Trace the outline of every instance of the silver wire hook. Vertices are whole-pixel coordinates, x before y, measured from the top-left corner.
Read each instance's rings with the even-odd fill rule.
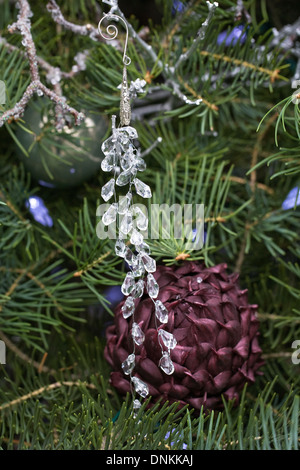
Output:
[[[101,36],[106,40],[112,40],[116,38],[119,33],[118,29],[115,25],[111,24],[109,24],[106,28],[106,33],[109,35],[107,36],[104,35],[101,29],[101,25],[104,19],[111,19],[116,21],[117,23],[120,19],[121,20],[125,26],[126,32],[126,36],[123,57],[123,64],[127,66],[131,63],[131,61],[130,57],[126,55],[128,42],[128,27],[127,23],[124,19],[119,16],[112,13],[107,13],[109,14],[105,14],[99,22],[98,27],[98,31]]]

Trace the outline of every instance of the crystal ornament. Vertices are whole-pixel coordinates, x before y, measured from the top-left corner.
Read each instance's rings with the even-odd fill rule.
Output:
[[[116,255],[120,257],[124,257],[126,252],[126,248],[127,248],[123,240],[119,239],[117,239],[115,245],[115,251]]]
[[[122,364],[122,368],[125,375],[130,375],[132,372],[135,366],[135,356],[134,354],[130,354],[127,358]]]
[[[133,402],[133,408],[136,412],[137,411],[141,408],[141,404],[139,400],[135,399]]]
[[[103,224],[107,226],[116,221],[116,217],[118,212],[118,205],[117,203],[113,203],[103,215],[102,220]]]
[[[154,277],[150,272],[147,276],[147,291],[149,295],[151,298],[155,298],[158,296],[159,290],[159,286]]]
[[[131,230],[132,230],[133,226],[133,219],[131,211],[129,211],[123,215],[122,220],[120,226],[120,230],[123,234],[128,235]]]
[[[130,183],[132,177],[132,173],[131,169],[124,171],[120,173],[116,181],[116,185],[119,186],[124,186]]]
[[[132,274],[133,272],[134,277],[140,277],[144,276],[145,272],[145,270],[144,265],[139,256],[136,257],[136,262],[137,262],[133,269]]]
[[[130,206],[132,201],[132,195],[129,191],[125,196],[121,197],[120,198],[119,200],[118,213],[122,215],[129,211]]]
[[[117,221],[117,238],[115,244],[115,252],[117,256],[123,258],[130,270],[126,275],[121,288],[122,293],[127,297],[122,307],[122,315],[125,320],[131,317],[131,335],[135,345],[140,345],[144,342],[145,334],[135,320],[135,300],[143,296],[146,286],[149,298],[156,299],[159,292],[159,286],[152,273],[156,271],[156,262],[151,256],[150,246],[144,242],[145,232],[148,228],[148,213],[132,204],[132,198],[133,188],[141,198],[152,198],[151,188],[136,176],[138,172],[142,172],[147,168],[143,157],[149,153],[155,145],[142,153],[135,147],[135,140],[139,138],[136,129],[130,125],[131,115],[130,100],[139,93],[143,91],[146,81],[137,79],[128,86],[127,77],[127,67],[130,63],[130,59],[126,54],[128,35],[128,25],[124,19],[114,13],[117,0],[102,0],[111,6],[111,10],[99,22],[98,31],[106,40],[115,38],[118,33],[117,27],[111,27],[116,33],[108,37],[101,33],[101,24],[104,18],[125,23],[127,33],[123,58],[123,72],[120,101],[120,126],[116,126],[116,116],[112,116],[112,135],[102,143],[101,147],[104,157],[101,163],[101,169],[105,172],[111,172],[114,176],[102,187],[101,194],[103,199],[108,202],[114,195],[114,200],[102,217],[103,224],[108,225]],[[121,365],[125,375],[129,375],[136,392],[145,398],[149,393],[148,386],[140,378],[130,376],[135,366],[134,350]],[[166,323],[168,319],[168,311],[160,301],[156,300],[155,305],[156,316],[161,323]],[[173,366],[168,361],[168,357],[164,354],[160,361],[160,367],[170,374]],[[116,188],[128,186],[127,193],[116,202]],[[135,399],[133,409],[138,410],[141,405],[139,401]],[[147,274],[146,281],[142,278]],[[109,32],[109,25],[105,31]],[[132,247],[128,246],[127,239]]]
[[[136,256],[129,247],[126,246],[125,251],[124,258],[127,263],[128,264],[130,268],[134,268],[137,266],[138,262],[138,260]]]
[[[138,230],[134,229],[133,229],[131,234],[130,241],[133,245],[141,245],[143,242],[144,238],[143,236]]]
[[[145,170],[146,169],[146,165],[145,161],[141,158],[136,158],[133,164],[134,164],[134,166],[136,170],[141,172]]]
[[[115,181],[112,177],[102,188],[101,193],[102,198],[106,201],[107,201],[113,196],[115,189]]]
[[[128,136],[127,139],[133,139],[133,140],[138,138],[138,134],[136,129],[131,126],[124,126],[118,130],[119,134],[123,136],[123,139],[125,139],[127,135]]]
[[[151,198],[152,196],[151,190],[149,186],[141,181],[141,180],[137,178],[133,178],[135,179],[133,180],[137,194],[144,198]]]
[[[131,380],[134,386],[135,392],[137,393],[144,398],[149,394],[149,389],[147,384],[145,383],[140,379],[136,377],[132,377]]]
[[[168,375],[172,375],[174,371],[174,365],[168,353],[166,352],[164,352],[159,362],[159,367]]]
[[[113,170],[114,168],[114,154],[110,155],[112,156],[108,156],[103,159],[101,163],[101,167],[102,171],[107,172],[109,172]]]
[[[140,280],[136,283],[135,288],[132,294],[135,298],[143,297],[142,296],[144,292],[144,281],[142,280]]]
[[[135,308],[134,298],[130,296],[128,296],[121,309],[123,317],[126,319],[133,315]]]
[[[177,342],[173,334],[166,331],[162,329],[161,328],[158,332],[158,335],[160,339],[161,339],[163,343],[167,348],[168,350],[176,348]]]
[[[168,310],[160,300],[156,300],[155,303],[155,314],[158,320],[162,323],[166,324],[168,321]]]
[[[144,242],[140,245],[138,245],[135,247],[137,252],[139,253],[146,254],[150,254],[150,248],[148,244]]]
[[[132,293],[130,292],[133,292],[135,288],[135,283],[133,274],[130,272],[128,273],[127,273],[122,285],[121,288],[122,293],[127,296],[128,295]]]
[[[140,254],[140,256],[144,265],[146,271],[150,273],[152,273],[156,271],[156,261],[150,256],[146,253],[141,251]]]
[[[134,322],[132,325],[132,337],[134,341],[137,345],[142,345],[145,339],[145,336],[143,332],[138,324]]]
[[[143,231],[147,230],[148,226],[148,218],[146,214],[142,211],[140,207],[136,206],[135,208],[134,206],[134,214],[136,217],[135,221],[136,223],[137,228]]]

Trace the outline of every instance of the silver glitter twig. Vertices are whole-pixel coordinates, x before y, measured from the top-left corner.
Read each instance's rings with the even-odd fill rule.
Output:
[[[31,21],[32,13],[29,4],[27,0],[19,0],[17,5],[20,11],[17,18],[17,21],[8,27],[8,31],[13,33],[18,31],[23,37],[22,44],[25,48],[26,53],[29,63],[30,68],[31,82],[26,89],[21,99],[14,107],[2,113],[0,117],[0,128],[6,122],[12,119],[19,119],[23,114],[28,103],[36,92],[39,96],[43,95],[47,96],[56,103],[56,124],[57,128],[61,128],[64,124],[64,117],[67,112],[74,116],[76,125],[79,125],[84,118],[84,114],[78,111],[66,103],[66,98],[62,95],[62,91],[58,83],[55,83],[56,87],[54,91],[50,89],[41,82],[38,65],[43,61],[43,67],[47,63],[41,59],[38,60],[35,44],[32,37],[31,30]]]

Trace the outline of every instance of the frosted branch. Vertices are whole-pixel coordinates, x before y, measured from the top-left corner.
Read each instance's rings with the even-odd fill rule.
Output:
[[[58,72],[60,69],[52,67],[44,60],[37,56],[35,44],[32,37],[31,30],[31,22],[32,12],[27,0],[19,0],[17,5],[20,11],[17,17],[17,21],[8,27],[8,31],[13,33],[18,31],[23,37],[22,44],[25,48],[25,53],[29,62],[31,82],[26,89],[22,97],[14,107],[4,112],[0,118],[0,128],[6,122],[12,119],[19,119],[23,114],[28,103],[35,93],[39,96],[45,95],[53,101],[56,105],[55,109],[56,119],[56,126],[59,130],[64,124],[64,118],[66,113],[70,113],[74,116],[76,125],[79,125],[81,121],[84,117],[83,113],[79,112],[75,109],[66,103],[66,98],[62,95],[62,91],[58,80],[51,84],[55,86],[54,91],[50,89],[41,82],[38,65],[40,65],[50,73]],[[8,44],[6,40],[1,37],[1,42],[12,50],[14,49],[14,46]]]
[[[47,10],[50,12],[53,19],[56,23],[62,25],[66,29],[71,31],[76,34],[84,36],[89,36],[92,40],[96,41],[100,41],[102,40],[97,28],[90,24],[82,25],[78,25],[71,22],[67,21],[62,13],[60,8],[54,0],[50,0],[47,6]]]
[[[209,11],[208,15],[206,19],[202,24],[198,32],[196,37],[193,41],[192,45],[191,46],[185,53],[181,54],[174,67],[174,72],[178,69],[180,65],[190,57],[197,48],[199,44],[205,37],[206,31],[210,23],[215,11],[218,6],[217,2],[212,3],[208,1],[205,3],[207,3]]]

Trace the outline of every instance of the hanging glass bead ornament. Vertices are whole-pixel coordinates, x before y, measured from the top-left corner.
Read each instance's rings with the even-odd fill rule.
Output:
[[[148,227],[148,211],[141,209],[140,205],[133,204],[133,197],[134,193],[147,200],[152,197],[151,188],[139,178],[139,173],[146,169],[146,164],[143,158],[147,152],[142,155],[135,145],[138,134],[135,128],[130,125],[131,121],[130,90],[127,79],[127,66],[131,63],[131,59],[126,55],[128,38],[128,25],[124,19],[115,14],[113,6],[110,2],[111,10],[100,21],[98,26],[99,34],[106,40],[114,40],[118,34],[118,28],[110,23],[106,28],[106,35],[102,31],[102,23],[107,20],[124,23],[126,31],[125,46],[123,56],[123,69],[120,102],[120,125],[116,124],[116,116],[112,116],[112,135],[102,143],[101,149],[104,155],[101,167],[103,171],[113,175],[102,188],[101,194],[108,207],[102,217],[103,224],[107,226],[117,222],[117,230],[115,246],[115,254],[125,260],[129,269],[121,287],[122,292],[127,298],[122,308],[122,316],[128,323],[132,341],[132,351],[122,363],[122,370],[130,379],[132,394],[136,393],[144,399],[149,393],[149,388],[134,372],[136,364],[136,349],[144,343],[145,335],[141,327],[135,320],[135,302],[147,292],[155,307],[158,344],[161,349],[161,357],[158,364],[162,371],[169,375],[173,374],[174,366],[170,357],[170,350],[177,346],[174,336],[163,329],[168,321],[168,310],[161,301],[157,299],[159,292],[159,287],[153,275],[156,270],[156,261],[151,256],[150,248],[144,240],[144,234]],[[118,199],[117,194],[118,188],[126,188],[126,194]],[[134,399],[134,409],[138,409],[139,400]],[[157,142],[162,140],[158,137]]]

